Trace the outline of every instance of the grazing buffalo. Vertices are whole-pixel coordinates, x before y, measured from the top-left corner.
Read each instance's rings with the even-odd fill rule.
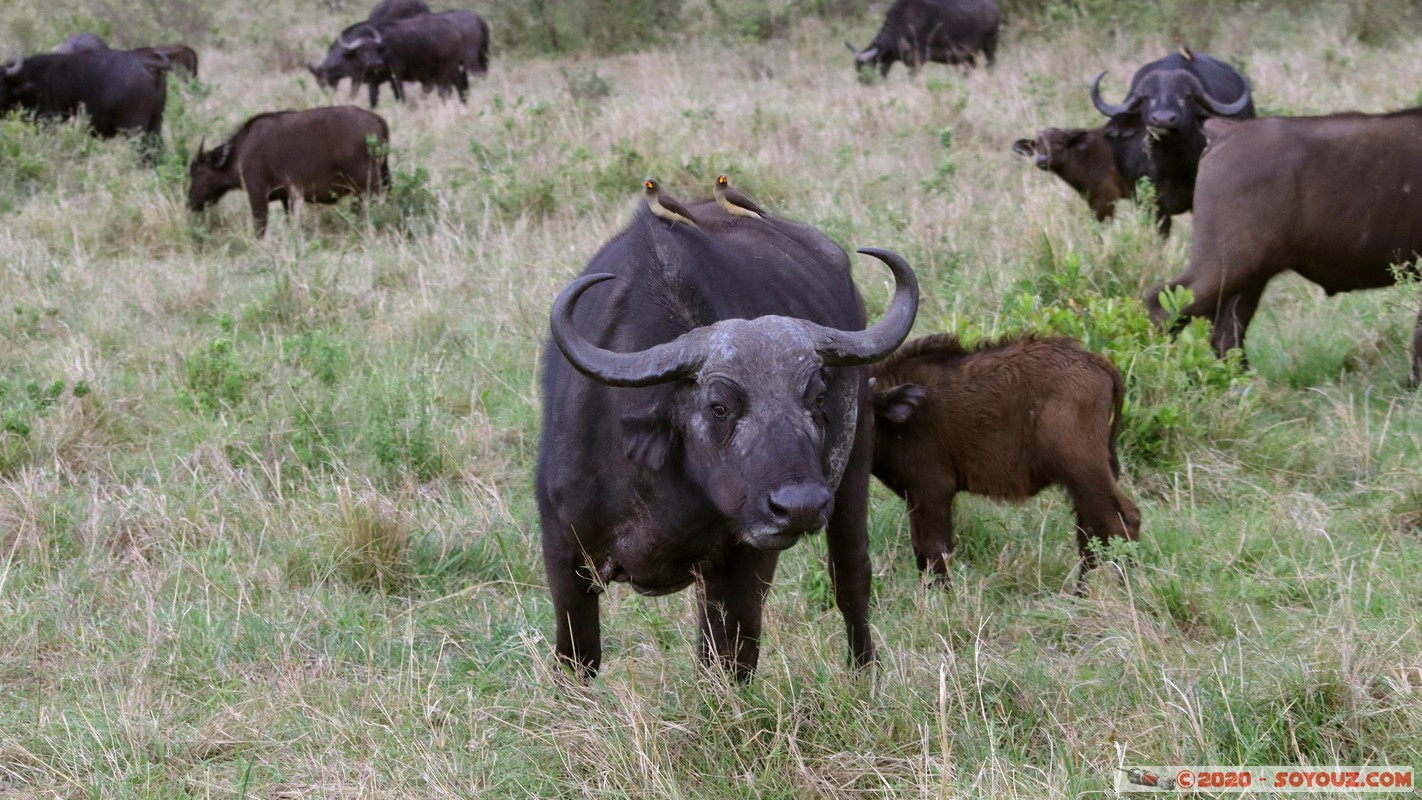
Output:
[[[1171,216],[1192,210],[1196,174],[1205,143],[1202,124],[1209,117],[1247,119],[1256,116],[1249,83],[1241,73],[1217,59],[1184,49],[1141,67],[1133,77],[1129,93],[1121,104],[1109,104],[1100,97],[1100,84],[1105,72],[1097,77],[1091,89],[1091,101],[1100,112],[1110,118],[1106,126],[1106,137],[1117,140],[1118,166],[1132,186],[1141,176],[1150,177],[1155,184],[1157,221],[1162,235],[1168,235]]]
[[[378,115],[349,105],[300,111],[283,111],[258,115],[246,121],[229,140],[209,152],[200,145],[190,167],[189,207],[197,212],[215,203],[228,191],[244,187],[250,203],[258,238],[265,233],[270,200],[279,199],[289,215],[292,201],[331,203],[348,194],[369,194],[389,188],[388,155],[389,130],[385,120]]]
[[[917,280],[903,259],[885,250],[862,250],[889,265],[897,285],[885,319],[865,331],[865,311],[844,252],[814,228],[768,216],[758,225],[742,225],[710,200],[691,206],[700,226],[667,226],[647,209],[601,250],[554,304],[543,378],[543,426],[536,480],[545,564],[554,607],[557,657],[585,678],[596,673],[602,657],[597,595],[617,580],[646,595],[670,594],[696,582],[700,596],[701,658],[746,679],[758,661],[762,608],[781,551],[826,524],[831,581],[849,636],[851,658],[862,667],[876,660],[868,622],[867,487],[872,440],[866,373],[858,367],[884,357],[904,340],[916,314]]]
[[[1422,253],[1422,107],[1380,115],[1345,113],[1319,117],[1266,118],[1236,123],[1212,119],[1204,129],[1210,143],[1201,162],[1196,191],[1194,235],[1190,262],[1184,273],[1166,285],[1191,289],[1194,299],[1181,309],[1182,320],[1203,315],[1213,319],[1212,343],[1217,353],[1243,347],[1245,332],[1269,280],[1282,272],[1293,271],[1323,288],[1327,294],[1393,285],[1397,278],[1392,266],[1413,264]],[[1169,317],[1158,296],[1163,287],[1156,286],[1146,294],[1153,319],[1159,324]],[[1414,338],[1412,383],[1422,378],[1422,319]]]
[[[161,129],[167,89],[166,68],[134,53],[104,49],[66,54],[41,54],[0,65],[0,114],[22,108],[41,118],[69,119],[83,107],[97,136],[111,137],[123,132],[142,133],[145,139],[145,150],[149,159],[161,146]]]
[[[324,62],[319,66],[308,65],[308,70],[317,78],[318,86],[335,88],[341,79],[348,78],[352,80],[352,95],[357,91],[360,84],[365,82],[362,75],[357,75],[353,71],[355,65],[351,62],[346,48],[341,47],[340,41],[356,39],[363,30],[372,26],[432,13],[427,4],[421,0],[382,0],[372,11],[367,19],[349,26],[342,31],[330,48]],[[378,86],[371,85],[373,107],[376,103],[374,98],[378,95]]]
[[[1119,465],[1115,450],[1124,394],[1122,378],[1111,362],[1064,337],[1010,339],[969,350],[951,335],[934,335],[912,341],[874,368],[873,402],[876,425],[873,474],[908,503],[913,548],[919,569],[946,577],[953,545],[952,508],[956,493],[963,491],[1009,501],[1023,501],[1051,485],[1064,486],[1075,507],[1078,547],[1084,574],[1097,560],[1089,542],[1139,538],[1140,510],[1118,487]]]
[[[857,51],[851,43],[848,48],[855,53],[855,68],[861,70],[876,66],[885,77],[893,63],[902,60],[913,72],[927,62],[975,65],[976,52],[982,51],[989,66],[994,62],[999,32],[999,7],[996,0],[894,0],[878,33],[868,47]]]
[[[1035,139],[1019,139],[1013,145],[1014,152],[1033,159],[1038,168],[1058,176],[1086,200],[1098,222],[1113,217],[1115,202],[1124,197],[1134,197],[1134,186],[1119,169],[1116,160],[1116,152],[1103,127],[1094,129],[1067,129],[1049,128],[1039,131]]]
[[[136,48],[129,51],[161,67],[175,67],[184,69],[190,78],[196,79],[198,75],[198,57],[196,51],[184,44],[170,44]],[[75,53],[110,50],[105,40],[97,35],[90,33],[81,33],[69,37],[53,52],[57,54],[71,54]]]
[[[70,36],[57,48],[53,52],[57,54],[70,54],[110,49],[106,41],[100,36],[90,33],[81,33]]]
[[[138,48],[130,51],[141,56],[154,58],[167,63],[185,72],[189,78],[194,80],[198,78],[198,55],[194,49],[184,44],[169,44]]]
[[[429,6],[422,0],[381,0],[371,12],[366,21],[372,24],[378,24],[400,20],[431,13]]]
[[[464,10],[452,10],[432,15],[434,18],[443,20],[460,33],[463,43],[462,63],[468,72],[482,78],[487,74],[489,62],[489,28],[485,19],[473,12]]]
[[[378,25],[362,25],[349,39],[344,35],[336,42],[341,51],[339,66],[325,69],[326,80],[332,84],[342,76],[368,85],[371,107],[377,106],[380,84],[388,81],[397,101],[404,102],[403,81],[414,81],[422,84],[426,92],[437,88],[442,97],[447,97],[452,89],[457,91],[462,102],[467,100],[468,79],[464,63],[466,45],[463,30],[442,15],[424,15]]]

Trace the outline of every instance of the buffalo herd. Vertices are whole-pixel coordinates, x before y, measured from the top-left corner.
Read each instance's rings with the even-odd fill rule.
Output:
[[[918,311],[919,287],[911,265],[889,249],[862,248],[891,272],[896,290],[884,316],[871,326],[845,251],[817,229],[765,210],[720,176],[706,198],[679,202],[648,178],[643,206],[554,301],[542,375],[542,429],[534,484],[559,662],[586,679],[602,664],[598,597],[615,581],[652,596],[698,587],[701,661],[746,679],[758,662],[764,602],[781,552],[818,530],[826,530],[829,583],[845,625],[851,664],[873,664],[867,520],[871,474],[906,502],[916,566],[935,582],[947,579],[953,546],[953,501],[961,491],[1014,502],[1060,485],[1074,506],[1082,578],[1109,541],[1138,539],[1142,513],[1121,488],[1116,442],[1123,414],[1124,378],[1109,360],[1064,337],[1016,337],[971,347],[940,333],[905,343]],[[1217,353],[1239,348],[1269,280],[1290,270],[1334,293],[1391,285],[1422,255],[1422,108],[1389,113],[1257,118],[1251,81],[1226,61],[1182,47],[1137,69],[1119,103],[1103,98],[1103,71],[1084,93],[1106,121],[1094,128],[1046,128],[1010,147],[1069,184],[1102,221],[1148,184],[1158,234],[1168,237],[1173,216],[1194,212],[1191,258],[1182,275],[1147,292],[1144,300],[1157,326],[1209,317]],[[269,203],[326,202],[388,190],[390,128],[371,110],[340,106],[255,115],[210,150],[201,142],[190,164],[189,207],[199,211],[237,188],[247,195],[258,237],[266,230]],[[180,43],[118,51],[94,34],[77,34],[56,49],[0,64],[0,110],[63,119],[84,111],[95,135],[138,134],[155,150],[160,141],[169,72],[198,76],[197,52]],[[469,76],[488,72],[490,38],[486,21],[469,10],[433,11],[421,0],[382,0],[366,19],[339,31],[322,64],[307,66],[321,87],[366,85],[373,108],[385,83],[400,102],[407,82],[466,100]],[[999,35],[997,0],[893,0],[874,40],[852,52],[860,80],[886,79],[893,62],[994,65]],[[1412,380],[1422,379],[1421,312],[1413,344]],[[1190,290],[1186,302],[1165,302],[1177,287]]]

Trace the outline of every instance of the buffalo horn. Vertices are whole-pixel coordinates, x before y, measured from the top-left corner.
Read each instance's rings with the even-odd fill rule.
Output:
[[[1103,71],[1098,76],[1093,83],[1090,94],[1094,106],[1105,116],[1112,117],[1129,112],[1134,104],[1132,95],[1128,95],[1124,102],[1118,105],[1112,105],[1105,102],[1101,97],[1099,91],[1099,84],[1107,72]]]
[[[878,258],[889,267],[895,279],[895,293],[889,308],[880,322],[864,331],[845,331],[826,327],[808,321],[803,323],[814,339],[816,349],[826,366],[854,366],[875,362],[894,351],[907,337],[915,319],[919,300],[918,282],[912,269],[902,257],[892,251],[876,248],[863,248],[857,252]]]
[[[1251,102],[1251,93],[1247,79],[1244,90],[1239,98],[1231,103],[1222,103],[1216,100],[1203,90],[1199,96],[1200,104],[1214,114],[1227,117],[1239,113]]]
[[[383,40],[382,36],[377,28],[371,27],[370,30],[373,36],[373,44],[377,45],[377,46],[381,44]]]
[[[551,331],[555,341],[568,361],[583,374],[603,384],[618,387],[641,387],[664,383],[694,374],[705,360],[709,327],[697,328],[673,340],[639,352],[627,353],[605,350],[591,343],[575,330],[573,308],[580,296],[590,287],[616,277],[608,272],[579,277],[565,288],[554,303],[551,315]]]
[[[7,63],[4,70],[6,76],[14,76],[18,74],[24,62],[24,57],[17,57],[12,64]]]
[[[205,152],[204,148],[205,144],[205,135],[199,139],[201,140],[197,149],[197,153],[196,157],[201,158]]]
[[[845,46],[849,49],[851,53],[858,54],[858,50],[854,45],[847,41],[845,41]]]
[[[347,41],[344,35],[340,35],[338,38],[338,43],[343,49],[350,50],[358,48],[363,42],[363,38],[358,36],[354,41],[350,42]]]

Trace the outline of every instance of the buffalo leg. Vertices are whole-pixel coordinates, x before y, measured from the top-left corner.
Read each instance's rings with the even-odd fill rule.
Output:
[[[1093,540],[1104,546],[1113,538],[1135,541],[1139,539],[1140,513],[1138,507],[1122,493],[1110,470],[1109,459],[1098,459],[1089,464],[1080,462],[1068,466],[1069,477],[1063,481],[1075,508],[1077,540],[1081,569],[1078,587],[1080,593],[1085,574],[1099,564],[1099,557],[1092,545]]]
[[[952,508],[956,492],[949,490],[944,496],[936,492],[932,494],[933,502],[923,503],[913,496],[909,496],[909,512],[912,544],[918,569],[922,572],[930,573],[944,581],[949,575],[949,560],[954,547],[954,536],[952,520]]]
[[[263,189],[248,184],[248,191],[249,201],[254,221],[255,233],[258,238],[262,238],[266,232],[268,219],[269,194]]]
[[[1243,349],[1246,330],[1257,310],[1264,286],[1260,285],[1248,287],[1226,299],[1221,305],[1213,321],[1211,341],[1213,349],[1222,357],[1232,349]]]
[[[752,677],[758,661],[764,598],[772,582],[778,559],[778,553],[761,551],[747,546],[735,546],[724,569],[702,575],[700,590],[701,596],[700,625],[701,634],[700,655],[703,663],[709,667],[715,665],[729,670],[735,679],[743,681]]]
[[[392,74],[390,82],[396,100],[401,103],[405,103],[405,94],[403,88],[403,82],[399,76]]]
[[[1422,380],[1422,307],[1420,307],[1414,330],[1412,367],[1410,379],[1410,386],[1415,389]]]
[[[454,83],[461,103],[467,104],[467,100],[469,85],[467,70],[461,64],[455,75]]]
[[[380,83],[377,81],[371,81],[368,85],[368,91],[370,107],[373,108],[377,107],[380,88]],[[354,81],[352,85],[354,91],[355,86]]]
[[[598,594],[600,590],[591,578],[590,571],[579,554],[570,553],[561,531],[549,531],[545,524],[543,553],[546,573],[554,608],[556,624],[555,654],[560,662],[574,671],[579,678],[586,680],[596,675],[600,665],[601,653]]]
[[[830,575],[836,601],[845,622],[851,659],[861,669],[877,661],[868,619],[871,567],[868,551],[868,489],[873,445],[872,416],[868,413],[859,413],[854,443],[835,497],[835,504],[827,526],[827,544]],[[860,389],[860,408],[869,409],[867,381],[862,381]]]

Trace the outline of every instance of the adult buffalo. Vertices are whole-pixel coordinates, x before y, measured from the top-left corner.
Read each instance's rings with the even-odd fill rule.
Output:
[[[106,40],[94,33],[81,33],[70,36],[59,46],[53,52],[57,54],[71,54],[109,49]]]
[[[865,331],[865,313],[844,252],[812,227],[768,216],[750,226],[708,201],[691,206],[699,225],[670,227],[644,209],[555,301],[543,378],[543,427],[536,481],[545,564],[554,607],[557,657],[586,678],[596,673],[602,659],[597,596],[613,581],[629,582],[638,593],[660,596],[697,582],[700,595],[701,658],[746,679],[758,661],[762,607],[780,552],[826,524],[830,573],[854,662],[863,667],[876,658],[868,623],[867,485],[873,441],[866,373],[858,367],[886,356],[905,339],[916,313],[917,281],[904,259],[885,250],[862,250],[888,264],[896,280],[895,296],[882,322]]]
[[[978,51],[983,53],[989,66],[994,63],[999,31],[999,7],[996,0],[894,0],[878,33],[868,47],[858,51],[852,44],[848,45],[855,54],[855,66],[859,71],[876,66],[885,77],[893,63],[902,60],[913,72],[927,62],[975,65]]]
[[[1213,319],[1212,345],[1221,354],[1243,345],[1246,330],[1269,280],[1290,269],[1322,287],[1327,294],[1393,285],[1398,277],[1393,266],[1414,264],[1422,248],[1422,107],[1380,115],[1348,113],[1314,117],[1266,118],[1239,123],[1211,120],[1204,130],[1211,141],[1199,168],[1191,260],[1184,273],[1166,285],[1191,289],[1194,298],[1180,309],[1183,317],[1207,316]],[[1153,287],[1146,296],[1153,320],[1160,324],[1169,316],[1159,297],[1162,287]],[[1414,336],[1413,384],[1422,376],[1422,319]]]
[[[143,134],[146,154],[150,160],[161,144],[162,119],[166,101],[166,67],[131,52],[104,49],[67,54],[39,54],[0,65],[0,115],[16,108],[26,110],[40,118],[69,119],[83,107],[95,135],[108,138],[123,132]]]
[[[270,200],[277,199],[289,215],[292,201],[330,203],[350,194],[368,194],[387,189],[390,181],[387,156],[389,133],[386,121],[378,115],[349,105],[300,111],[283,111],[258,115],[246,121],[230,139],[210,152],[200,145],[190,167],[189,207],[197,212],[215,203],[230,190],[244,187],[249,199],[258,238],[265,233]]]
[[[436,88],[443,98],[456,90],[461,101],[467,101],[468,80],[464,62],[466,47],[463,29],[442,15],[423,15],[384,24],[363,26],[352,38],[341,37],[336,44],[342,49],[342,65],[336,72],[368,85],[371,107],[377,106],[380,83],[389,82],[397,101],[404,102],[403,82],[408,81],[421,82],[426,92]]]
[[[432,13],[424,0],[382,0],[371,12],[368,18],[343,29],[332,44],[324,61],[319,66],[307,64],[307,68],[317,80],[318,86],[335,88],[342,79],[350,79],[352,96],[363,82],[368,84],[374,108],[378,99],[378,81],[374,84],[369,84],[355,62],[349,49],[340,45],[344,41],[354,41],[364,34],[368,36],[375,26]]]
[[[400,20],[431,13],[429,6],[422,0],[381,0],[371,11],[366,21],[372,24],[378,24]]]
[[[1248,119],[1256,116],[1249,83],[1241,73],[1220,60],[1184,49],[1141,67],[1134,75],[1127,97],[1119,104],[1109,104],[1100,97],[1100,83],[1106,72],[1099,74],[1091,87],[1091,101],[1100,112],[1110,118],[1106,126],[1106,137],[1117,140],[1118,160],[1124,175],[1133,185],[1141,177],[1150,177],[1155,184],[1157,221],[1162,236],[1169,233],[1172,216],[1192,210],[1196,175],[1205,140],[1201,125],[1208,118]]]
[[[165,68],[181,68],[193,79],[198,78],[198,56],[194,49],[184,44],[169,44],[135,48],[129,51]],[[91,33],[83,33],[70,36],[52,52],[59,54],[70,54],[86,52],[111,50],[103,38]]]
[[[431,15],[433,18],[442,20],[459,32],[463,43],[462,62],[468,72],[482,78],[487,74],[489,62],[489,27],[484,18],[473,12],[465,10],[452,10]]]

